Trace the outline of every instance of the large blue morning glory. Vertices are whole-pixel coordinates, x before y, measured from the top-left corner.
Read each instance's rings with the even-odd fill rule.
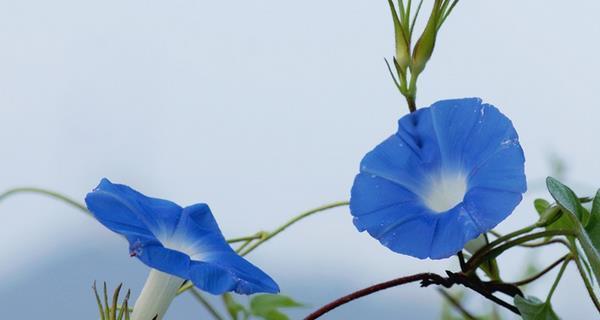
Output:
[[[524,155],[512,122],[496,108],[475,98],[440,101],[427,108],[423,108],[400,119],[398,132],[391,136],[376,147],[363,158],[352,189],[350,207],[354,223],[359,231],[366,231],[388,248],[396,252],[422,258],[446,258],[460,251],[468,241],[493,228],[510,214],[522,199],[522,195],[526,190],[526,181],[524,173]]]
[[[231,291],[242,294],[251,294],[257,292],[275,293],[279,291],[278,285],[265,273],[238,255],[228,244],[222,234],[207,204],[197,204],[183,208],[170,201],[148,197],[124,185],[114,184],[104,178],[96,188],[86,196],[86,204],[97,220],[111,230],[126,237],[129,243],[131,254],[153,269],[184,279],[191,280],[196,287],[213,294],[220,294]]]

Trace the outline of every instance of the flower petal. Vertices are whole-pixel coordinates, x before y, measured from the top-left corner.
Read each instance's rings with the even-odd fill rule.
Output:
[[[379,237],[381,244],[396,252],[405,254],[424,259],[430,256],[431,246],[432,241],[436,227],[438,218],[429,214],[423,214],[413,219],[410,219],[390,229]]]
[[[89,209],[99,221],[107,227],[115,232],[123,234],[136,234],[147,235],[151,234],[158,238],[162,238],[170,236],[173,232],[181,214],[181,207],[170,201],[148,197],[124,185],[114,184],[107,179],[103,179],[97,188],[86,196],[86,203]]]
[[[484,231],[490,230],[512,213],[515,207],[519,204],[522,199],[522,193],[503,191],[495,189],[479,188],[475,188],[468,191],[464,200],[464,206],[478,226]]]
[[[219,294],[225,292],[219,290],[233,291],[240,294],[250,294],[258,292],[276,293],[279,292],[279,287],[274,280],[261,270],[234,252],[226,253],[223,252],[210,255],[205,259],[206,263],[195,264],[192,268],[191,273],[191,278],[195,285],[214,294]],[[219,275],[217,280],[204,281],[202,275],[208,272],[215,273]]]
[[[465,209],[462,204],[457,206],[445,213],[440,214],[431,248],[430,258],[435,259],[441,259],[455,254],[462,249],[467,242],[477,237],[481,232],[479,228]]]
[[[361,172],[367,174],[377,176],[395,183],[413,192],[417,192],[422,189],[423,180],[424,174],[419,155],[415,153],[415,149],[395,134],[387,139],[366,155],[361,162]],[[409,171],[404,169],[409,167],[413,169]]]
[[[392,206],[408,202],[421,201],[418,196],[401,185],[381,177],[375,175],[364,173],[360,173],[355,178],[351,194],[352,201],[351,204],[351,211],[354,216],[358,217],[369,214],[375,211]]]
[[[164,247],[158,243],[154,245],[145,245],[136,256],[140,260],[145,264],[150,267],[166,273],[172,274],[184,279],[190,279],[190,267],[191,261],[189,256],[184,253]]]
[[[366,231],[391,250],[421,258],[429,257],[437,259],[447,257],[456,253],[470,240],[493,227],[509,215],[520,201],[526,189],[526,181],[524,173],[524,155],[518,140],[518,136],[510,120],[494,107],[475,98],[438,101],[429,108],[423,108],[400,119],[398,132],[384,141],[366,154],[361,163],[360,171],[354,182],[350,204],[353,221],[359,231]]]

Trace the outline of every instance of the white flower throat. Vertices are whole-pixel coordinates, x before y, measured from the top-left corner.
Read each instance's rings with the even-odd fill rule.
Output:
[[[463,201],[467,188],[467,181],[465,175],[459,172],[443,172],[431,178],[423,199],[425,203],[433,212],[440,213],[450,210],[458,204]]]

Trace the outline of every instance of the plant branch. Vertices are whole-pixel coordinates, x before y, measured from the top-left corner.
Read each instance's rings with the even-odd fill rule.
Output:
[[[555,268],[557,266],[568,258],[569,254],[567,254],[556,261],[554,262],[543,270],[536,274],[532,276],[522,280],[516,282],[512,282],[511,284],[517,286],[522,286],[532,282],[538,279]]]
[[[598,312],[600,312],[600,302],[596,296],[592,285],[582,265],[576,248],[575,247],[573,251],[572,249],[572,253],[574,256],[574,260],[577,267],[577,269],[583,281],[589,296],[592,301]]]
[[[229,239],[227,239],[228,244],[229,243],[233,243],[246,241],[260,239],[266,236],[266,232],[262,231],[259,232],[253,235],[235,238]]]
[[[562,278],[562,277],[567,266],[571,259],[571,258],[570,254],[564,261],[551,288],[547,297],[546,300],[547,304],[550,301],[552,296],[556,289],[558,284]]]
[[[576,236],[575,232],[568,230],[549,230],[527,235],[508,242],[495,248],[491,247],[490,244],[499,243],[498,239],[480,250],[467,262],[467,270],[473,271],[483,262],[497,257],[505,251],[511,248],[532,240],[554,236]]]
[[[92,215],[87,209],[85,205],[71,198],[60,193],[40,188],[30,187],[22,187],[8,190],[0,195],[0,201],[4,200],[10,196],[21,193],[32,193],[44,195],[61,201],[78,209],[84,212],[89,215]]]
[[[319,309],[307,316],[304,320],[313,320],[318,318],[330,311],[347,303],[352,301],[377,292],[394,287],[414,282],[421,281],[421,287],[426,287],[430,285],[438,285],[449,288],[456,284],[459,284],[469,288],[479,293],[483,296],[517,314],[520,314],[516,307],[500,299],[493,295],[494,292],[502,292],[510,296],[523,295],[518,288],[508,284],[503,284],[488,282],[481,282],[478,278],[460,273],[454,273],[447,271],[448,277],[443,277],[434,273],[421,273],[384,282],[359,290],[335,300]]]
[[[266,236],[262,238],[249,247],[243,252],[239,255],[244,256],[251,252],[256,248],[280,233],[290,226],[303,219],[314,214],[331,209],[338,207],[350,205],[348,201],[340,201],[318,207],[304,212],[293,218],[276,229],[272,232],[268,232]]]

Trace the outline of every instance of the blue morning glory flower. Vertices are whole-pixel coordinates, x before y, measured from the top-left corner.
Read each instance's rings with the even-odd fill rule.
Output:
[[[391,250],[423,259],[428,258],[439,259],[448,257],[460,251],[468,241],[491,229],[507,217],[522,200],[522,195],[526,190],[526,181],[524,173],[524,155],[511,121],[496,108],[475,98],[440,101],[427,108],[423,108],[400,119],[398,132],[386,139],[363,158],[352,188],[350,206],[354,224],[360,232],[365,231]]]
[[[114,184],[104,178],[97,187],[85,199],[88,208],[99,222],[111,230],[124,236],[129,242],[130,255],[136,257],[153,270],[134,308],[133,319],[151,319],[157,314],[161,318],[184,280],[191,280],[196,287],[213,294],[222,294],[230,291],[242,294],[261,292],[275,293],[279,292],[279,287],[269,276],[237,254],[228,244],[222,234],[207,204],[197,204],[183,208],[170,201],[148,197],[124,185]]]

